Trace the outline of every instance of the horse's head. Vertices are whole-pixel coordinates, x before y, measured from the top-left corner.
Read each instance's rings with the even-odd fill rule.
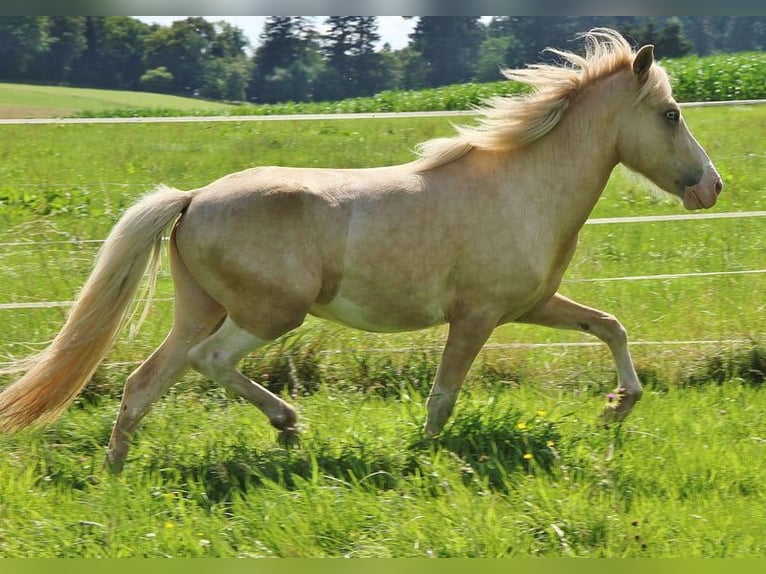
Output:
[[[723,187],[723,182],[707,154],[689,131],[677,103],[672,96],[667,74],[654,61],[653,46],[648,45],[641,48],[633,58],[631,84],[637,92],[637,97],[629,112],[624,115],[619,127],[618,142],[619,159],[624,165],[648,178],[662,189],[681,198],[685,207],[690,210],[713,207]]]

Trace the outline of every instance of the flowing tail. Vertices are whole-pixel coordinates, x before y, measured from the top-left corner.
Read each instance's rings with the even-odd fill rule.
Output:
[[[113,343],[125,320],[131,303],[145,274],[149,260],[153,259],[151,285],[154,281],[163,231],[184,211],[191,201],[193,194],[162,186],[128,209],[112,230],[99,252],[93,271],[80,292],[62,329],[47,348],[37,355],[21,362],[30,365],[29,370],[18,380],[0,393],[0,431],[8,433],[17,431],[33,423],[50,422],[65,410],[87,383]]]

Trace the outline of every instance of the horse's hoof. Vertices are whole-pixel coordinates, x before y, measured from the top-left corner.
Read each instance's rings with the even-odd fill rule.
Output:
[[[300,446],[300,433],[297,428],[292,427],[290,428],[281,429],[277,438],[279,445],[284,448],[296,448]]]
[[[120,454],[108,448],[103,463],[103,469],[108,473],[115,476],[121,474],[123,470],[125,459],[125,453]]]
[[[626,418],[632,407],[634,401],[628,400],[626,390],[618,387],[614,392],[606,394],[607,402],[604,406],[601,416],[602,424],[607,428],[613,424],[620,423]]]

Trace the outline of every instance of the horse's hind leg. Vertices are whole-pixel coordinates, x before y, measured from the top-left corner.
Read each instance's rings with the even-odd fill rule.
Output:
[[[132,435],[145,415],[149,412],[151,405],[163,395],[172,384],[180,378],[189,366],[188,351],[211,333],[224,317],[224,310],[209,297],[191,277],[175,251],[175,245],[171,240],[170,259],[175,291],[175,314],[173,328],[161,346],[129,376],[124,389],[121,407],[111,435],[105,465],[113,472],[120,472],[127,456]]]
[[[637,375],[628,347],[627,333],[621,323],[614,316],[599,310],[584,306],[556,293],[549,299],[520,318],[519,322],[532,323],[552,327],[579,330],[593,334],[608,345],[616,364],[619,384],[615,392],[616,397],[607,404],[603,414],[605,422],[620,421],[625,418],[642,395],[642,387]]]
[[[252,351],[268,342],[239,327],[232,319],[227,317],[221,326],[209,337],[193,348],[188,355],[195,369],[238,394],[256,406],[266,415],[273,426],[280,430],[280,439],[286,442],[292,442],[296,437],[296,412],[288,403],[259,384],[251,380],[236,368],[241,359]]]
[[[188,338],[174,329],[160,347],[129,376],[126,382],[119,414],[112,431],[107,454],[106,464],[111,471],[117,473],[122,470],[130,445],[131,438],[140,422],[149,411],[152,404],[162,396],[172,384],[182,376],[189,366],[187,355],[190,347]]]

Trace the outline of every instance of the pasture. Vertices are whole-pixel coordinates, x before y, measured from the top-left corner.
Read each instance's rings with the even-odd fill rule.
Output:
[[[422,439],[425,397],[445,331],[438,329],[406,334],[372,335],[309,320],[299,332],[246,360],[247,374],[292,396],[306,427],[299,449],[282,450],[262,414],[199,377],[189,374],[146,418],[121,478],[110,477],[100,466],[125,375],[165,336],[171,317],[170,286],[164,274],[149,319],[134,338],[127,329],[80,400],[52,426],[0,439],[0,557],[87,556],[477,557],[576,556],[724,557],[761,556],[765,550],[766,399],[763,392],[766,273],[766,238],[763,217],[587,225],[561,292],[617,315],[631,334],[633,355],[647,391],[624,426],[606,431],[597,423],[604,396],[614,385],[613,364],[605,346],[582,334],[513,324],[498,329],[469,376],[452,422],[436,442]],[[127,205],[160,182],[189,190],[234,170],[265,164],[360,167],[407,161],[416,142],[452,132],[447,118],[370,120],[111,125],[17,125],[0,127],[0,262],[0,363],[41,348],[60,328],[67,306],[86,276],[99,243]],[[720,171],[726,186],[714,212],[766,210],[766,106],[685,109],[687,122]],[[650,193],[642,181],[617,170],[592,217],[685,214],[677,201]]]
[[[203,111],[213,113],[220,113],[233,107],[225,103],[154,93],[129,91],[11,83],[0,83],[0,118],[67,117],[77,113],[87,112],[95,115],[104,114],[107,110],[120,109],[126,110],[137,109],[156,109],[171,108],[187,114]]]

